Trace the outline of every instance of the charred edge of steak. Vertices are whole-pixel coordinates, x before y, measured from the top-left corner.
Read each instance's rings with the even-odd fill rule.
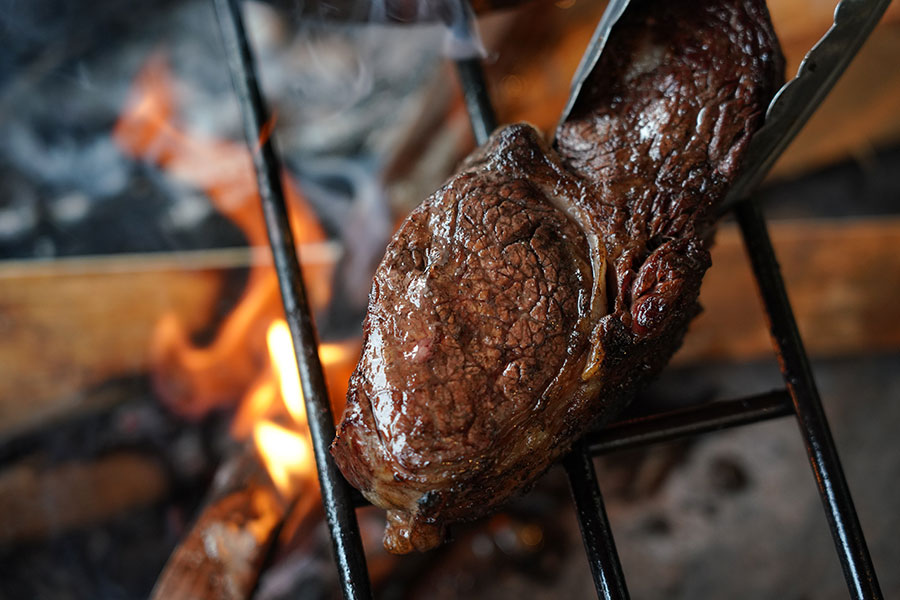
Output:
[[[712,207],[721,199],[738,171],[742,154],[780,80],[783,64],[763,0],[700,1],[680,4],[653,0],[634,3],[616,29],[570,118],[560,128],[554,153],[526,126],[512,126],[498,132],[464,164],[463,171],[410,215],[393,239],[376,274],[366,320],[363,355],[350,383],[347,407],[331,450],[341,470],[372,502],[389,510],[384,545],[393,552],[424,550],[442,542],[446,523],[477,518],[532,484],[592,423],[609,418],[624,406],[639,387],[662,368],[680,344],[689,322],[700,310],[697,300],[701,279],[710,262],[707,246]]]

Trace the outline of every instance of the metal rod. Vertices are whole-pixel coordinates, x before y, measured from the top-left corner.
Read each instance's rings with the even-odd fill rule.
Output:
[[[488,93],[482,65],[480,58],[469,58],[455,61],[456,66],[476,143],[480,145],[486,141],[497,125],[496,118]]]
[[[282,167],[274,148],[271,136],[262,136],[268,121],[268,112],[261,95],[252,54],[243,24],[239,0],[213,0],[225,48],[227,61],[242,113],[246,138],[251,149],[264,216],[287,320],[291,333],[305,401],[311,438],[317,465],[322,497],[345,598],[371,598],[370,582],[349,485],[337,468],[328,450],[334,435],[334,421],[318,352],[317,336],[309,305],[291,229],[281,179]]]
[[[568,475],[572,496],[576,506],[577,515],[582,537],[598,596],[606,600],[627,600],[629,596],[614,540],[597,480],[592,459],[589,453],[587,444],[583,440],[578,442],[563,462]]]
[[[771,333],[782,371],[804,439],[807,452],[828,520],[851,596],[858,599],[879,599],[883,597],[825,415],[805,350],[802,343],[763,216],[756,202],[750,201],[738,205],[736,213],[758,286],[766,311]]]
[[[476,56],[454,60],[470,120],[470,124],[477,144],[482,145],[497,126],[497,120],[487,88],[482,62],[480,58]],[[469,0],[454,0],[453,9],[453,17],[449,23],[451,35],[474,47],[478,38],[474,12],[471,7]]]
[[[588,434],[586,440],[590,453],[596,455],[669,441],[731,427],[740,426],[793,414],[790,396],[786,390],[779,390],[745,398],[704,404],[612,424],[597,432]]]

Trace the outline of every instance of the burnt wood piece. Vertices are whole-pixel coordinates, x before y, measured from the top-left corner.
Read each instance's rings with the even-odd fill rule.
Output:
[[[242,600],[251,596],[270,548],[277,535],[288,508],[269,478],[250,445],[244,445],[241,450],[222,465],[217,473],[209,499],[191,529],[169,558],[152,591],[151,598],[158,600],[189,600],[203,598]]]
[[[709,265],[708,247],[713,210],[738,172],[741,157],[783,75],[783,61],[763,1],[670,3],[657,0],[635,4],[615,31],[570,117],[558,130],[556,150],[549,148],[531,127],[519,124],[497,131],[444,187],[411,213],[392,240],[375,276],[366,322],[363,355],[350,383],[347,408],[331,449],[344,475],[374,503],[389,510],[384,546],[395,553],[429,549],[443,541],[446,523],[479,517],[528,486],[590,426],[617,413],[645,381],[659,371],[679,345],[689,322],[699,311],[697,300],[702,275]]]

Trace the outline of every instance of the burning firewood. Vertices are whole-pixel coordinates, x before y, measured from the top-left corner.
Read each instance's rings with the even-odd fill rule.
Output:
[[[190,531],[171,556],[158,580],[150,597],[161,600],[204,598],[236,599],[248,597],[254,588],[269,549],[276,537],[287,510],[287,505],[262,467],[251,447],[247,444],[241,452],[223,465],[217,474],[208,502]]]
[[[320,508],[318,492],[315,488],[314,460],[306,431],[306,414],[290,337],[285,322],[278,320],[268,328],[266,339],[271,366],[260,373],[239,407],[232,426],[232,434],[239,439],[252,438],[239,454],[223,465],[216,478],[210,499],[191,530],[172,555],[157,583],[152,597],[160,599],[197,598],[247,598],[254,589],[259,573],[285,519],[292,499],[299,499],[286,527],[291,538],[318,520],[307,518]],[[328,377],[332,391],[343,392],[358,349],[355,342],[347,344],[324,344],[319,348],[323,363],[330,366]]]

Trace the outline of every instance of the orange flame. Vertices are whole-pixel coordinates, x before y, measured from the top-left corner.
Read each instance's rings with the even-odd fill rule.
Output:
[[[309,437],[305,430],[307,425],[304,402],[289,329],[285,321],[277,320],[268,327],[267,340],[270,360],[275,372],[269,371],[271,385],[264,388],[272,396],[266,404],[267,408],[272,406],[275,395],[280,394],[283,406],[291,416],[296,430],[289,429],[267,419],[260,420],[251,414],[243,416],[253,419],[253,440],[273,481],[283,496],[290,497],[303,485],[312,480],[314,473],[314,462]],[[243,404],[254,403],[261,406],[260,399],[249,396]],[[238,417],[234,424],[241,423]],[[245,423],[239,427],[246,429]]]
[[[267,339],[271,360],[278,378],[282,400],[292,417],[299,423],[306,423],[306,411],[290,332],[286,322],[279,320],[270,326],[267,335]]]
[[[230,432],[239,440],[251,437],[276,486],[285,499],[294,497],[304,488],[315,484],[315,466],[307,425],[305,408],[290,333],[283,316],[276,276],[270,265],[252,264],[247,286],[236,308],[224,319],[213,342],[203,349],[194,345],[184,326],[172,315],[165,315],[158,324],[153,341],[152,360],[156,387],[163,401],[182,416],[199,418],[216,408],[238,404]],[[114,138],[125,153],[158,166],[171,176],[206,193],[215,207],[242,230],[251,246],[268,246],[249,150],[242,144],[190,135],[177,123],[175,99],[176,82],[162,56],[153,56],[141,70],[133,86],[132,97],[114,129]],[[360,347],[357,341],[340,344],[322,344],[319,349],[329,389],[340,405]],[[325,241],[324,231],[292,180],[285,175],[283,181],[295,239],[302,248]],[[304,275],[312,306],[319,309],[329,301],[332,260],[304,260]],[[275,125],[274,118],[264,127],[263,140],[270,135]]]
[[[231,141],[212,140],[189,134],[177,124],[174,98],[177,85],[163,56],[153,56],[137,75],[129,102],[114,129],[114,137],[121,149],[129,155],[157,165],[174,178],[204,191],[217,209],[241,229],[252,246],[268,247],[250,154],[245,145]],[[214,341],[206,347],[196,347],[182,323],[171,314],[163,318],[156,329],[151,355],[155,384],[161,397],[173,410],[187,417],[200,418],[216,408],[233,405],[240,398],[240,391],[252,385],[266,359],[264,340],[267,325],[283,313],[275,275],[271,266],[254,264],[251,268],[246,288],[238,306],[223,322]],[[303,198],[294,182],[286,175],[283,181],[290,212],[292,229],[299,246],[325,242],[325,234],[314,213]],[[304,260],[305,281],[313,308],[320,308],[328,302],[330,294],[329,280],[333,261],[326,259]],[[273,121],[266,127],[266,136],[274,125]]]
[[[304,485],[308,485],[314,480],[315,472],[312,449],[308,435],[305,402],[300,383],[290,331],[285,321],[278,319],[269,326],[267,334],[268,348],[272,369],[265,372],[264,378],[247,393],[233,424],[232,432],[245,432],[252,428],[254,442],[276,486],[285,497],[291,497]],[[344,386],[338,388],[342,396],[346,391],[346,384],[357,357],[358,345],[354,342],[341,344],[321,344],[319,348],[320,359],[326,374],[343,382]],[[283,427],[275,421],[286,417],[292,428]],[[282,403],[274,402],[279,395]],[[278,414],[282,407],[286,414]]]
[[[292,497],[302,485],[311,482],[315,472],[314,461],[308,437],[269,421],[261,421],[254,426],[253,439],[274,483],[283,496]]]

